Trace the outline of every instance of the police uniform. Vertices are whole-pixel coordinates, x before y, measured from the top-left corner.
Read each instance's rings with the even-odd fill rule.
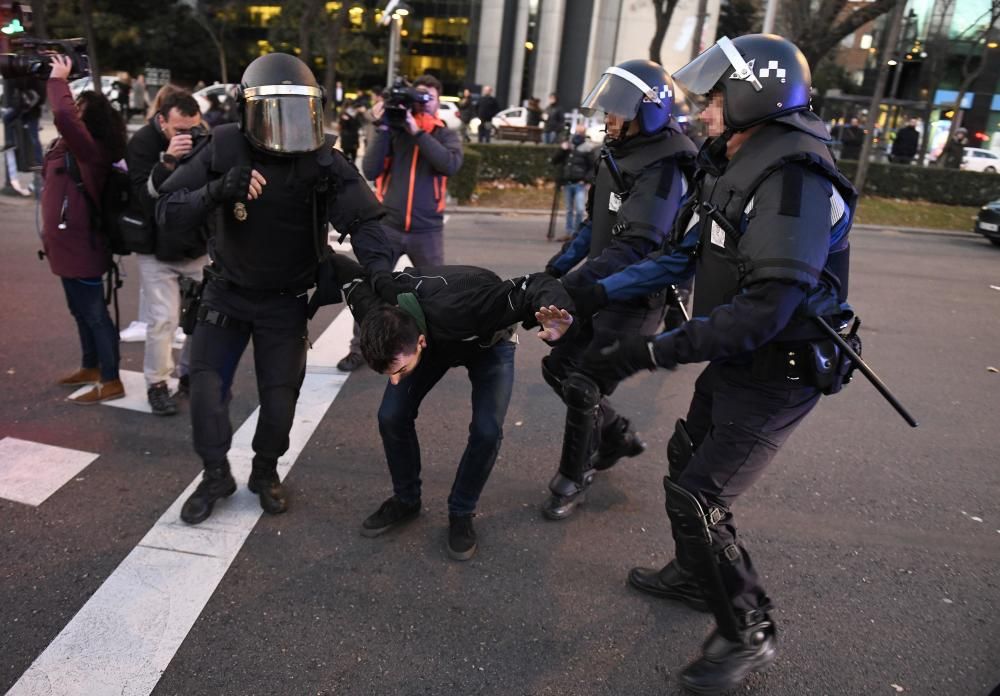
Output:
[[[339,231],[351,234],[355,251],[364,265],[389,273],[389,260],[378,250],[385,247],[378,221],[382,209],[357,171],[336,151],[321,129],[322,93],[308,68],[295,57],[271,53],[250,63],[241,83],[242,123],[216,127],[206,145],[193,155],[162,185],[156,218],[161,229],[191,230],[208,222],[210,258],[191,354],[191,407],[194,449],[204,462],[203,481],[181,510],[184,521],[196,524],[209,516],[215,501],[236,491],[226,458],[233,432],[228,411],[231,386],[239,359],[252,338],[261,411],[252,444],[255,456],[248,487],[260,496],[261,508],[270,513],[284,512],[288,502],[276,471],[278,458],[286,452],[297,398],[305,373],[307,338],[307,291],[314,286],[319,262],[326,252],[327,220]],[[261,196],[248,201],[251,168],[261,173],[266,181]]]
[[[749,672],[767,667],[777,654],[771,602],[739,537],[731,504],[758,479],[783,443],[816,404],[821,394],[838,390],[843,360],[816,322],[822,320],[839,328],[851,313],[847,301],[849,258],[848,234],[857,197],[849,181],[838,172],[828,149],[829,135],[821,121],[808,110],[809,68],[795,45],[774,36],[754,35],[722,40],[673,76],[678,85],[698,97],[722,89],[726,131],[699,152],[697,182],[690,205],[693,224],[682,226],[670,252],[601,281],[609,299],[633,296],[695,274],[694,318],[676,330],[646,339],[626,339],[587,362],[596,375],[619,379],[640,369],[710,361],[697,381],[687,418],[678,421],[668,445],[669,474],[663,479],[676,552],[675,559],[662,569],[634,568],[628,578],[633,587],[713,613],[718,626],[705,644],[703,655],[680,674],[683,685],[698,693],[715,693],[735,687]],[[728,160],[725,147],[732,134],[759,125]]]
[[[598,280],[632,264],[664,244],[685,194],[696,148],[671,118],[673,92],[669,77],[662,67],[650,61],[634,60],[609,68],[584,102],[583,108],[617,114],[631,121],[640,121],[637,135],[609,140],[602,152],[588,205],[588,218],[574,238],[547,265],[548,272],[563,279],[564,288],[575,298],[583,296]],[[542,360],[543,377],[567,405],[567,418],[559,470],[550,483],[551,495],[541,510],[548,519],[564,519],[579,505],[595,471],[609,468],[623,456],[636,456],[646,448],[625,418],[617,414],[606,396],[614,391],[617,381],[596,382],[579,371],[583,355],[596,336],[654,333],[663,317],[665,292],[661,290],[611,303],[592,316],[572,341],[565,341]]]

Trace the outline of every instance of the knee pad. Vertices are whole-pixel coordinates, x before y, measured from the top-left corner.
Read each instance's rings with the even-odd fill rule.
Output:
[[[667,444],[667,456],[669,471],[669,478],[676,482],[681,474],[688,464],[693,456],[694,450],[694,444],[686,429],[686,425],[684,419],[677,419],[675,426],[675,431]]]
[[[556,361],[550,356],[546,356],[542,358],[541,365],[542,375],[544,380],[555,392],[561,400],[563,397],[563,380],[565,376],[556,366]]]
[[[601,397],[601,390],[593,379],[581,373],[574,373],[563,379],[563,397],[566,404],[570,409],[587,410],[597,407]]]

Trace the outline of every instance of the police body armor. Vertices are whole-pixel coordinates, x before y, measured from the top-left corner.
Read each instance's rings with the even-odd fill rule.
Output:
[[[213,147],[210,178],[222,176],[234,166],[252,165],[263,173],[267,182],[262,197],[235,204],[221,204],[211,219],[212,235],[210,242],[211,258],[217,275],[238,286],[257,290],[303,292],[314,286],[318,261],[326,250],[325,197],[318,191],[330,185],[320,161],[323,152],[329,153],[334,142],[328,136],[326,144],[317,152],[291,156],[262,153],[253,149],[237,124],[225,124],[212,130]]]
[[[766,125],[742,147],[719,176],[706,172],[699,186],[700,201],[697,210],[700,216],[701,232],[697,254],[693,316],[708,316],[715,307],[729,303],[743,287],[758,280],[782,278],[813,286],[823,277],[831,284],[839,302],[847,302],[849,247],[847,234],[829,253],[822,268],[802,262],[804,240],[786,236],[784,250],[766,259],[750,259],[740,253],[738,246],[747,221],[745,210],[759,185],[769,176],[788,164],[798,164],[828,179],[844,198],[847,225],[851,223],[858,196],[851,183],[837,170],[826,144],[818,138],[781,122]],[[775,340],[783,340],[802,323],[794,321]],[[794,185],[784,186],[790,197],[794,197]],[[795,168],[787,176],[801,176],[801,171]],[[821,222],[829,230],[830,220]]]
[[[669,129],[651,137],[636,137],[612,149],[612,155],[621,173],[626,189],[621,191],[606,161],[599,162],[590,215],[593,222],[589,258],[597,258],[610,244],[615,236],[636,236],[648,239],[658,246],[662,245],[670,231],[671,218],[667,206],[667,196],[653,196],[649,198],[649,206],[663,208],[640,212],[643,219],[634,221],[623,219],[619,212],[626,199],[634,192],[633,187],[644,169],[661,160],[672,158],[685,170],[686,181],[697,149],[687,136],[675,130]],[[666,181],[659,182],[658,187],[668,187],[671,183],[669,176]],[[651,225],[646,220],[662,220],[661,224]]]

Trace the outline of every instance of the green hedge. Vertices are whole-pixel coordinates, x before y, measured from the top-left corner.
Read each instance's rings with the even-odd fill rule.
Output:
[[[980,206],[989,201],[1000,198],[1000,174],[975,172],[913,165],[902,165],[883,163],[870,163],[863,193],[879,196],[911,200],[915,199],[950,205]],[[839,161],[838,166],[847,177],[853,179],[858,164],[854,161]]]
[[[482,157],[478,178],[487,180],[512,179],[525,184],[532,183],[539,179],[552,180],[554,173],[554,168],[550,161],[559,147],[551,145],[527,144],[490,144],[466,145],[465,152],[478,152]]]
[[[471,197],[480,178],[480,170],[482,155],[477,151],[471,148],[465,148],[462,166],[456,174],[448,179],[448,192],[460,203],[468,202]]]
[[[1000,174],[994,174],[909,165],[899,165],[884,163],[872,163],[869,168],[864,193],[872,195],[912,200],[921,200],[950,205],[979,206],[989,201],[1000,199]],[[527,144],[490,144],[466,145],[465,154],[476,153],[481,155],[477,178],[484,180],[512,179],[521,183],[530,184],[540,179],[551,180],[555,171],[550,161],[558,146]],[[853,179],[858,164],[853,161],[842,161],[837,164],[848,178]]]

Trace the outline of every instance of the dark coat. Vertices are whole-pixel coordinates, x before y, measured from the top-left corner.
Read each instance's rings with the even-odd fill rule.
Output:
[[[52,273],[64,278],[92,278],[102,276],[110,267],[111,255],[102,236],[92,229],[91,211],[84,195],[77,188],[66,170],[66,153],[71,153],[78,163],[84,187],[93,201],[100,201],[106,179],[112,163],[111,155],[107,148],[93,138],[80,118],[67,82],[61,79],[48,79],[46,88],[56,127],[61,137],[54,141],[44,156],[42,173],[44,184],[41,204],[42,212],[42,242]],[[61,222],[65,222],[65,229],[58,229]]]
[[[892,156],[911,158],[916,154],[919,146],[919,134],[915,127],[911,126],[905,126],[897,131],[891,150]]]

